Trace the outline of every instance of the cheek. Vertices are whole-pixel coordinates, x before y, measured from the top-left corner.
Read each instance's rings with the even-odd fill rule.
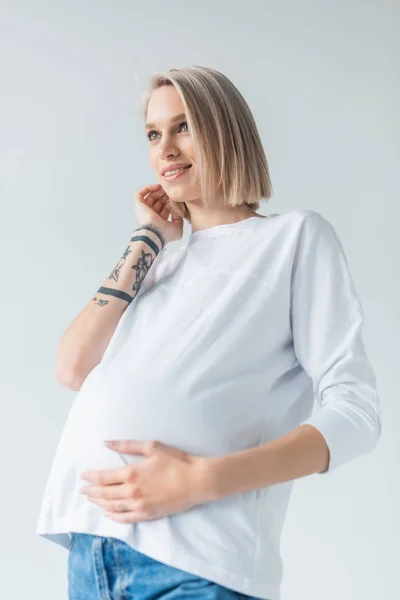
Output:
[[[181,149],[189,159],[193,159],[193,163],[196,155],[192,139],[188,137],[183,140],[182,139]]]
[[[161,180],[161,176],[159,172],[159,168],[160,168],[158,159],[157,158],[153,152],[150,152],[149,157],[150,164],[152,168],[157,176],[158,179]]]
[[[156,158],[155,152],[151,149],[150,148],[149,155],[149,160],[152,167],[155,168]]]

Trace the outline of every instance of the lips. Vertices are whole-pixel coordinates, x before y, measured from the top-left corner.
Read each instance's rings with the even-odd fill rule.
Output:
[[[185,171],[190,169],[191,165],[188,165],[190,166],[180,168],[176,166],[177,171],[169,175],[165,174],[162,176],[165,181],[171,182],[182,177],[185,173]],[[172,170],[170,171],[174,170],[176,169],[170,169]],[[165,172],[168,173],[168,171]]]
[[[177,164],[172,164],[163,168],[161,171],[161,175],[164,176],[167,171],[179,169],[183,169],[190,168],[191,166],[191,164],[179,163],[175,163]]]
[[[186,166],[188,167],[183,167],[172,169],[167,170],[164,174],[164,176],[169,176],[173,174],[176,174],[184,170],[186,170],[190,168],[190,166]]]

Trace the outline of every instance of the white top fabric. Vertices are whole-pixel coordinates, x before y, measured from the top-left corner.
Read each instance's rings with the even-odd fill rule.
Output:
[[[321,431],[330,449],[330,463],[328,472],[373,450],[381,433],[381,415],[374,371],[367,357],[362,337],[363,312],[342,246],[333,226],[316,210],[296,209],[262,218],[254,217],[193,232],[184,246],[165,247],[156,258],[138,294],[124,312],[101,362],[91,371],[74,400],[57,447],[44,494],[36,533],[69,549],[71,531],[115,537],[154,559],[210,580],[245,594],[269,600],[279,600],[283,572],[280,539],[293,481],[233,495],[157,519],[129,524],[118,523],[106,517],[104,509],[94,504],[78,491],[84,484],[79,475],[86,470],[115,468],[144,459],[138,455],[121,455],[103,445],[105,439],[157,440],[196,455],[213,456],[248,449],[280,437],[305,422]],[[315,398],[317,412],[312,413]]]

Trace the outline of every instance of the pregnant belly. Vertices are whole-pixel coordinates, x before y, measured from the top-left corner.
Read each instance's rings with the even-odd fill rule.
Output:
[[[179,378],[159,372],[157,377],[138,378],[132,370],[122,383],[113,378],[95,377],[82,387],[75,399],[66,424],[64,436],[72,439],[77,454],[97,454],[106,439],[156,440],[191,453],[205,456],[220,455],[257,445],[260,438],[260,417],[257,413],[260,404],[255,397],[250,398],[236,381],[216,386],[196,386],[196,393],[183,377]],[[106,454],[111,451],[105,446]]]

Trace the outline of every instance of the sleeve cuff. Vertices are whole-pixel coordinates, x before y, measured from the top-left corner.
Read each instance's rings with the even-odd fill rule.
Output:
[[[364,422],[360,422],[360,415],[352,414],[349,410],[348,414],[343,414],[343,407],[340,412],[331,407],[325,407],[318,413],[313,415],[301,424],[313,425],[323,436],[327,444],[330,455],[328,469],[317,473],[318,474],[328,474],[338,467],[356,458],[369,453],[375,448],[381,433],[381,423],[379,414],[376,415],[376,420],[372,422],[371,419],[366,418]]]

